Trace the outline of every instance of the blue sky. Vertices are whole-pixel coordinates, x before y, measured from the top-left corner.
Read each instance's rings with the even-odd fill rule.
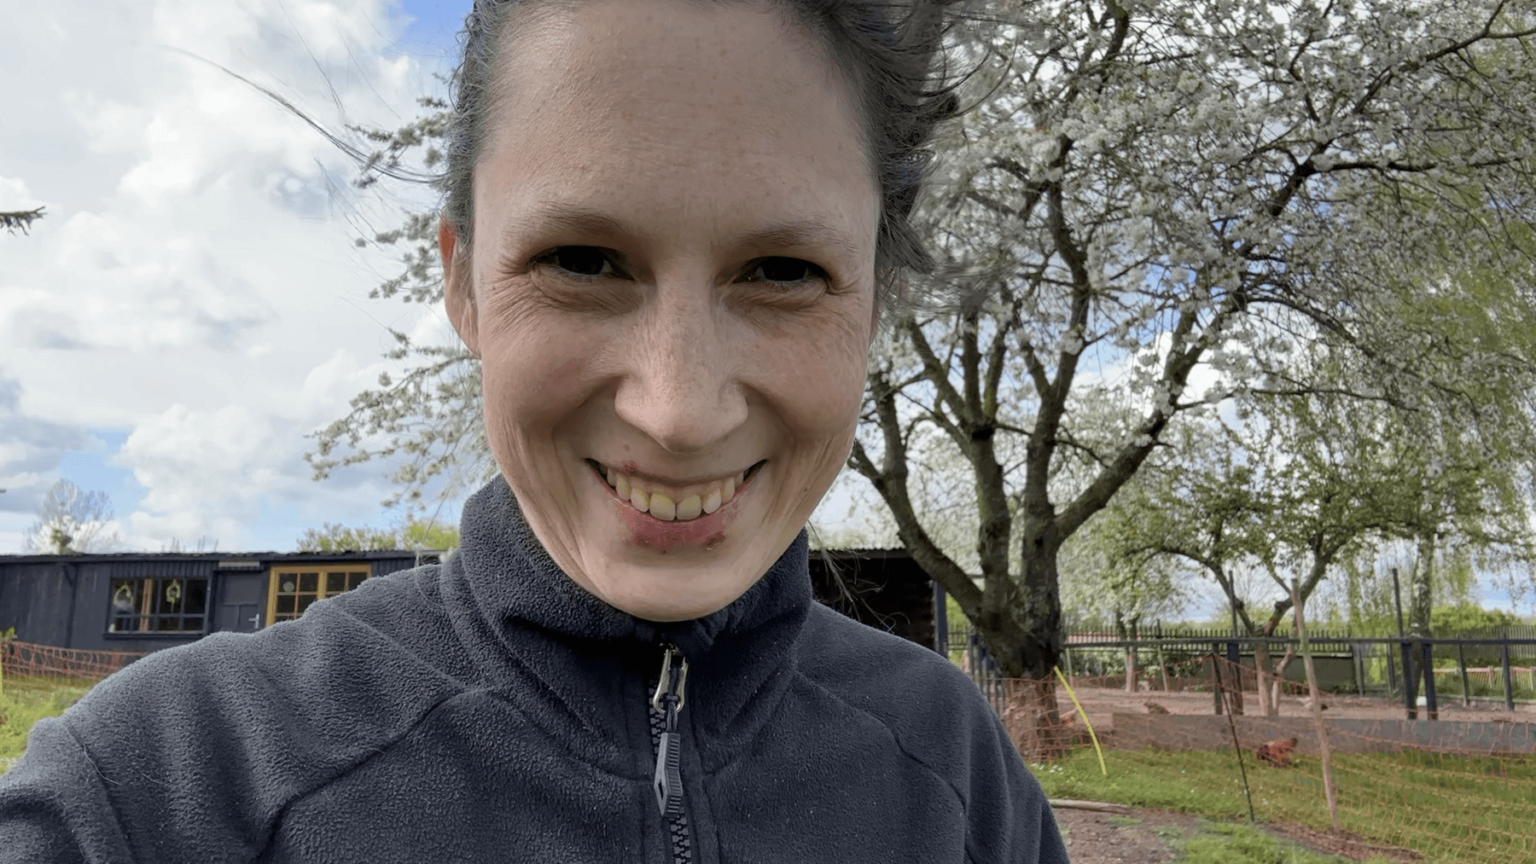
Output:
[[[345,190],[351,167],[324,139],[240,83],[164,48],[189,50],[278,91],[334,130],[349,122],[386,127],[416,115],[415,96],[443,90],[432,74],[450,71],[467,2],[263,0],[253,3],[158,0],[148,3],[62,0],[11,9],[0,45],[15,61],[0,71],[0,94],[12,118],[0,132],[0,209],[48,208],[30,234],[0,237],[0,553],[20,552],[42,496],[59,477],[110,496],[124,548],[151,550],[203,541],[220,549],[289,549],[304,528],[330,521],[385,526],[400,516],[378,505],[388,493],[387,466],[361,466],[316,484],[302,459],[307,433],[346,413],[348,397],[377,380],[388,322],[426,338],[447,338],[440,317],[365,296],[394,266],[388,257],[351,248],[358,226],[388,222],[391,202],[367,200]],[[60,70],[41,79],[25,69]]]
[[[450,59],[456,47],[456,38],[465,17],[472,6],[471,2],[455,2],[451,0],[409,0],[402,4],[401,15],[411,20],[399,42],[401,49],[426,58],[444,57]]]

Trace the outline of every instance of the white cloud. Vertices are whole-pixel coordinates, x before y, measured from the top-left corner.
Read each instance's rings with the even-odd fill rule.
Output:
[[[5,212],[31,210],[46,204],[31,194],[23,178],[11,178],[0,176],[0,210]]]
[[[65,451],[90,447],[90,440],[82,429],[25,414],[21,405],[22,389],[19,382],[0,374],[0,489],[7,490],[0,498],[0,512],[34,514],[53,480],[48,475]]]
[[[335,132],[349,123],[390,128],[417,115],[416,96],[441,91],[429,68],[390,49],[402,26],[388,0],[160,0],[148,3],[56,0],[8,7],[0,48],[8,58],[0,77],[8,118],[0,132],[6,175],[0,178],[0,208],[48,207],[29,235],[0,237],[0,488],[46,489],[64,451],[88,446],[84,427],[132,429],[114,463],[130,470],[147,491],[135,512],[119,515],[129,547],[158,549],[173,538],[220,537],[220,549],[238,544],[264,512],[286,508],[298,519],[340,521],[371,513],[386,492],[384,465],[339,471],[333,483],[315,484],[301,454],[314,443],[303,436],[348,411],[347,399],[376,381],[390,339],[379,321],[422,335],[442,332],[441,314],[366,298],[370,289],[399,268],[392,254],[353,247],[353,237],[392,225],[398,214],[348,188],[355,166],[304,122],[229,74],[170,49],[191,51],[279,92]],[[23,506],[21,496],[0,496],[7,510]]]

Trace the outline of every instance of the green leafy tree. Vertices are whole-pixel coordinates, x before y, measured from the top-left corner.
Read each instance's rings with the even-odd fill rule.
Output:
[[[1435,607],[1431,614],[1433,632],[1445,635],[1480,631],[1497,630],[1517,625],[1521,622],[1513,613],[1505,610],[1490,610],[1473,603],[1465,603],[1452,606]]]
[[[297,551],[306,552],[377,551],[415,549],[448,550],[457,548],[459,541],[458,527],[408,517],[401,526],[391,529],[379,529],[363,527],[351,528],[335,523],[325,523],[321,529],[306,529],[298,540]]]

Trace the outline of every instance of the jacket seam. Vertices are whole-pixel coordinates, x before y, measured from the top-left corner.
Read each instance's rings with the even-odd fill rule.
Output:
[[[256,860],[269,851],[275,839],[277,829],[288,812],[298,803],[340,781],[370,762],[391,750],[423,724],[447,702],[473,691],[462,691],[448,694],[434,703],[396,737],[381,746],[376,745],[365,755],[332,777],[306,791],[297,793],[277,808],[269,819],[264,831],[267,837],[256,856]]]
[[[870,718],[886,730],[901,754],[934,776],[955,796],[963,812],[967,814],[966,837],[965,846],[967,861],[974,862],[978,860],[972,849],[968,799],[956,786],[954,782],[923,759],[909,750],[890,723],[877,715],[848,701],[832,690],[817,682],[797,667],[794,673],[803,680],[848,708]]]
[[[426,667],[440,674],[442,678],[463,688],[456,693],[451,694],[442,701],[459,696],[484,695],[503,704],[535,728],[540,728],[531,715],[506,693],[496,687],[486,686],[480,682],[468,684],[446,673],[414,654],[402,652]],[[649,775],[632,775],[615,772],[580,755],[578,751],[564,740],[555,739],[567,756],[611,776],[625,780],[649,781]],[[351,608],[339,606],[332,613],[344,616],[356,624],[392,643],[399,644],[394,636],[380,629],[367,619],[356,614]],[[563,705],[558,696],[546,683],[518,660],[514,658],[513,662],[531,674],[534,679],[539,681],[542,695],[548,696],[552,702]],[[411,579],[411,583],[427,607],[446,612],[441,604],[433,604],[421,591],[416,579]],[[427,718],[442,702],[438,702],[426,711],[416,725],[425,722]],[[387,746],[392,747],[414,730],[415,726]],[[455,634],[455,639],[468,653],[469,649]],[[421,567],[442,566],[428,564]],[[337,775],[336,781],[345,775]],[[401,573],[410,571],[396,571]]]
[[[118,832],[129,852],[131,862],[137,861],[138,857],[114,800],[108,784],[117,785],[102,772],[90,750],[75,730],[70,718],[60,718],[65,730],[91,766],[101,788],[106,797],[113,820]]]

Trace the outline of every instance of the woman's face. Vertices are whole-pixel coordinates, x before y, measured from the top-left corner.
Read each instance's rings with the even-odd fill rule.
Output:
[[[504,46],[498,101],[491,102],[488,137],[475,173],[473,251],[456,257],[452,230],[440,230],[450,316],[465,342],[482,360],[485,419],[492,452],[537,537],[563,571],[597,597],[644,620],[678,621],[707,615],[733,602],[762,575],[796,536],[844,463],[854,435],[876,316],[873,268],[879,206],[848,88],[811,40],[779,13],[727,4],[704,9],[678,0],[597,0],[533,25]]]

